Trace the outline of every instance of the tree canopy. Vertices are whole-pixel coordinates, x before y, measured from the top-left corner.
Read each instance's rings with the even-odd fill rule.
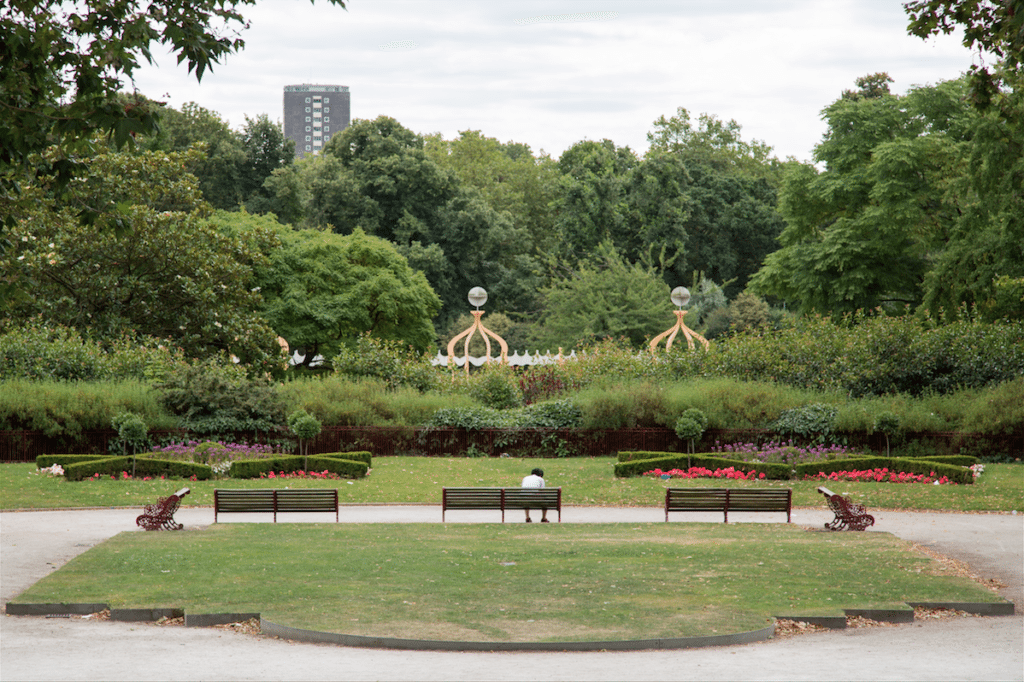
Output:
[[[269,262],[258,270],[258,280],[266,302],[263,312],[274,329],[289,342],[290,347],[304,350],[307,365],[319,354],[330,360],[345,345],[353,345],[361,334],[367,333],[378,339],[399,341],[421,352],[432,346],[436,337],[432,321],[440,308],[440,300],[431,289],[422,273],[412,270],[393,245],[356,228],[350,235],[342,235],[314,230],[281,230],[282,246],[272,252]],[[222,215],[222,219],[231,220],[231,214]]]
[[[193,177],[184,171],[197,152],[182,153],[102,153],[88,160],[86,173],[71,184],[67,192],[55,195],[39,184],[22,190],[31,204],[16,213],[11,251],[0,260],[26,283],[24,294],[7,300],[4,312],[16,321],[36,317],[44,322],[65,325],[108,339],[123,335],[156,337],[183,349],[189,358],[233,354],[253,368],[270,367],[280,362],[273,333],[257,313],[259,294],[253,291],[251,264],[262,262],[262,255],[246,242],[218,234],[207,222],[209,207],[202,200]],[[114,208],[100,212],[94,225],[84,225],[77,217],[77,205],[110,205]]]

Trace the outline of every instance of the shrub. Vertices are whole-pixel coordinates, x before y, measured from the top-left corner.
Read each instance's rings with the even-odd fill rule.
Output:
[[[99,459],[108,459],[111,455],[99,454],[53,454],[36,456],[36,466],[41,469],[51,467],[55,464],[59,464],[66,469],[69,465],[81,463]]]
[[[806,442],[826,443],[834,441],[833,428],[838,409],[833,406],[818,403],[786,410],[768,427],[784,437],[797,438]]]
[[[523,405],[523,395],[517,378],[513,370],[508,365],[496,364],[488,364],[470,376],[469,395],[486,407],[501,410],[512,409]]]
[[[66,445],[77,442],[85,430],[108,430],[114,416],[120,412],[130,411],[142,416],[150,428],[168,428],[174,425],[174,419],[163,410],[156,399],[156,393],[148,386],[138,381],[78,383],[16,380],[0,383],[0,430],[38,430]]]
[[[263,475],[273,472],[285,472],[290,473],[303,470],[306,465],[302,456],[279,456],[270,458],[254,460],[240,460],[233,462],[229,471],[229,476],[240,479],[259,478]],[[316,455],[308,457],[308,469],[319,471],[327,470],[332,473],[353,478],[360,478],[365,476],[369,468],[368,464],[364,461],[351,460],[322,455]]]
[[[443,408],[434,413],[424,426],[425,430],[440,429],[453,429],[460,428],[468,430],[476,430],[496,428],[502,428],[509,424],[507,415],[495,409],[486,407],[472,407],[468,408]]]
[[[156,340],[123,336],[98,341],[82,336],[77,330],[59,325],[42,325],[30,323],[23,326],[6,329],[0,336],[0,381],[19,379],[35,381],[105,381],[146,380],[158,376],[174,365],[183,362],[180,351],[166,347]]]
[[[288,429],[297,437],[299,446],[299,455],[308,455],[309,441],[319,435],[322,429],[322,425],[318,420],[303,409],[299,409],[291,413],[287,418]]]
[[[336,375],[352,380],[371,378],[382,381],[390,391],[402,387],[411,387],[418,391],[427,391],[435,388],[440,380],[441,374],[431,363],[429,354],[419,352],[408,345],[398,341],[378,339],[367,333],[359,336],[353,348],[344,347],[332,360]]]
[[[791,476],[791,468],[787,465],[768,463],[753,463],[719,457],[709,454],[682,455],[675,453],[662,453],[650,452],[654,457],[616,462],[614,466],[614,475],[619,478],[640,476],[656,468],[666,470],[676,468],[688,469],[693,466],[711,469],[722,469],[732,467],[747,474],[752,470],[758,474],[764,473],[767,480],[788,480]]]
[[[890,453],[890,438],[895,436],[899,433],[901,424],[899,416],[891,412],[884,412],[876,416],[873,429],[884,434],[886,441],[886,451],[887,457]]]
[[[533,428],[574,429],[579,428],[583,419],[581,410],[572,400],[562,399],[536,403],[521,409],[510,415],[512,424],[516,428]]]
[[[110,457],[98,458],[74,463],[64,464],[65,478],[69,481],[79,481],[97,474],[104,475],[118,475],[130,468],[131,458],[120,456],[122,457]]]
[[[346,451],[348,452],[322,453],[314,456],[335,459],[349,460],[364,463],[368,467],[372,466],[372,453],[369,451]]]
[[[580,392],[575,399],[581,410],[583,417],[582,428],[593,429],[613,429],[664,426],[667,419],[663,387],[649,381],[632,381],[618,384],[610,383],[596,384]]]
[[[169,373],[157,386],[161,403],[173,414],[178,416],[181,427],[192,433],[207,435],[226,434],[237,432],[263,432],[280,430],[284,423],[284,403],[267,377],[248,377],[240,366],[218,364],[212,360],[192,365],[182,366]]]
[[[684,415],[676,421],[674,430],[678,438],[688,441],[688,452],[692,453],[694,449],[694,442],[702,436],[704,429],[699,421]]]

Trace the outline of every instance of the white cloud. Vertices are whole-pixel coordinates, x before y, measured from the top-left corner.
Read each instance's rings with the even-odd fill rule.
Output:
[[[167,95],[172,107],[191,100],[218,112],[235,127],[261,112],[280,119],[284,84],[331,83],[350,86],[354,119],[390,115],[414,131],[455,136],[459,130],[476,129],[489,136],[526,143],[556,156],[579,139],[609,139],[643,153],[652,121],[683,106],[695,117],[704,112],[740,122],[746,137],[764,140],[780,155],[807,159],[824,130],[818,113],[863,75],[886,70],[895,80],[894,91],[956,77],[970,65],[971,55],[951,36],[926,42],[909,36],[900,3],[869,0],[751,0],[726,3],[676,0],[591,1],[347,0],[347,11],[322,1],[313,6],[306,0],[261,0],[245,12],[253,27],[244,34],[246,48],[195,84],[169,55],[160,58],[159,68],[143,68],[135,84],[152,98]],[[525,19],[575,14],[600,16],[602,20],[515,22]]]

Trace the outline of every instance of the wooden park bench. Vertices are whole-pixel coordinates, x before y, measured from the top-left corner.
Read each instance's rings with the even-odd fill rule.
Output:
[[[215,489],[215,524],[220,513],[250,513],[259,512],[272,513],[276,524],[278,513],[319,512],[333,512],[338,522],[339,516],[338,489]]]
[[[850,501],[849,499],[839,495],[824,487],[820,487],[816,490],[824,495],[830,509],[835,514],[835,518],[830,522],[825,524],[825,528],[833,531],[846,530],[863,531],[869,526],[873,525],[875,521],[874,517],[867,513],[864,506]]]
[[[693,488],[667,488],[665,500],[665,521],[669,521],[669,512],[723,512],[724,522],[728,523],[728,512],[784,512],[787,516],[787,523],[791,523],[792,489]]]
[[[442,488],[442,522],[444,522],[446,511],[451,509],[462,510],[501,510],[504,524],[506,509],[557,509],[559,522],[561,521],[561,488],[519,488]]]
[[[136,520],[137,525],[148,531],[157,530],[181,530],[183,525],[174,521],[173,515],[178,508],[181,500],[184,496],[190,493],[190,489],[185,487],[168,497],[160,500],[155,504],[145,506],[143,513]]]

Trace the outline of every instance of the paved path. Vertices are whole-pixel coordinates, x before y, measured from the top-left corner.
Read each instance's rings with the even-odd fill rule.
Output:
[[[226,631],[124,623],[0,616],[0,680],[775,680],[1024,680],[1024,516],[1003,514],[937,514],[882,511],[871,532],[888,532],[969,564],[975,573],[1006,584],[1000,594],[1018,604],[1017,616],[922,622],[895,627],[824,632],[742,646],[668,651],[570,653],[452,653],[379,650],[296,643],[246,636]],[[0,518],[0,598],[4,603],[45,575],[93,545],[133,526],[139,510],[105,510],[1,513]],[[440,506],[348,506],[342,509],[342,522],[440,522]],[[563,522],[663,522],[663,511],[653,508],[570,507],[563,510]],[[214,512],[209,507],[180,509],[175,518],[192,528],[211,524]],[[832,516],[822,509],[795,509],[793,523],[818,527]],[[459,512],[446,519],[453,523],[494,522],[493,512]],[[267,521],[265,515],[231,515],[221,522]],[[731,516],[730,521],[765,521],[763,515]],[[720,521],[720,516],[687,515],[688,520]],[[317,515],[301,515],[296,521],[315,521]]]

